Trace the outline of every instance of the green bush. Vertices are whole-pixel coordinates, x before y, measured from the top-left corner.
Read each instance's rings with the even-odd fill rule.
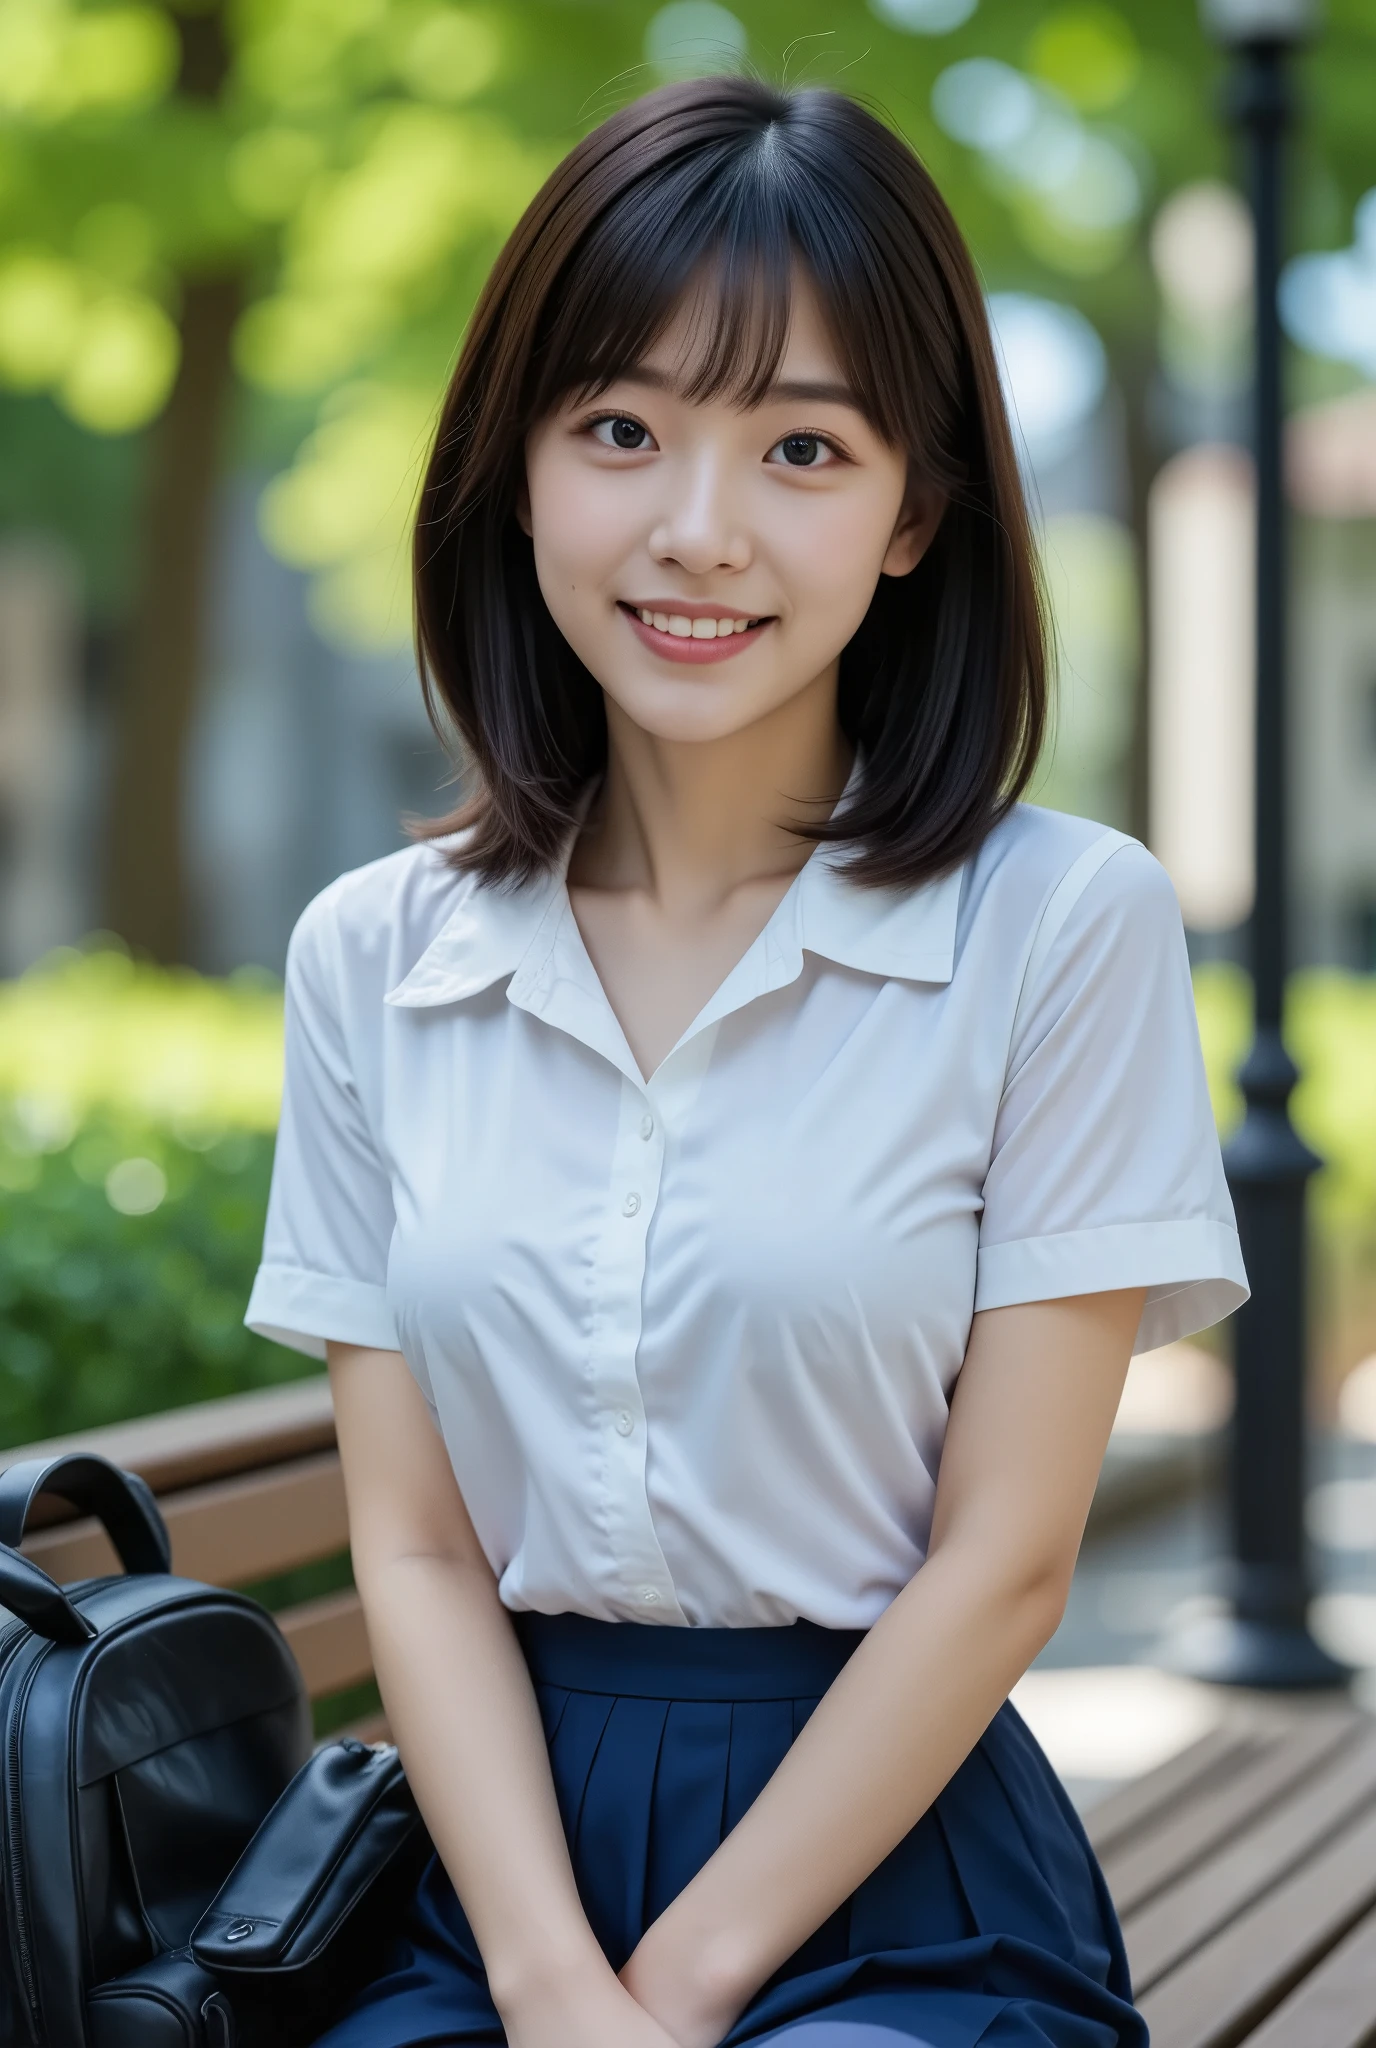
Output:
[[[135,965],[112,946],[62,953],[0,990],[0,1444],[12,1444],[290,1379],[312,1369],[308,1360],[247,1333],[241,1320],[259,1251],[280,1092],[281,990],[258,973],[217,981]],[[1376,979],[1312,973],[1295,979],[1287,1028],[1306,1075],[1294,1100],[1297,1124],[1328,1162],[1315,1187],[1317,1319],[1328,1381],[1376,1345]],[[1250,998],[1245,976],[1211,967],[1196,978],[1202,1036],[1220,1126],[1233,1123],[1239,1106],[1231,1077],[1248,1038]]]
[[[10,1445],[288,1379],[310,1369],[310,1361],[246,1332],[241,1319],[260,1247],[280,1089],[281,989],[261,975],[221,982],[136,966],[114,948],[57,955],[29,975],[0,989],[0,1443]]]
[[[240,1130],[198,1147],[148,1125],[139,1127],[98,1110],[63,1147],[36,1153],[15,1146],[13,1124],[0,1160],[0,1444],[14,1444],[296,1377],[310,1362],[250,1334],[241,1324],[247,1292],[259,1251],[272,1152],[271,1134]]]

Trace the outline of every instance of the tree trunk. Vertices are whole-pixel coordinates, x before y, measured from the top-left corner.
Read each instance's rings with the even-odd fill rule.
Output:
[[[241,297],[237,277],[192,281],[184,293],[181,368],[167,408],[155,429],[143,523],[140,580],[118,705],[109,825],[105,921],[133,947],[167,963],[185,958],[188,935],[183,830],[185,756],[201,665],[221,427],[232,380],[230,340]]]
[[[139,580],[117,703],[104,885],[104,918],[133,948],[168,963],[185,958],[188,940],[183,828],[185,756],[200,675],[222,428],[233,383],[230,343],[243,289],[237,273],[188,278],[183,289],[180,368],[167,408],[153,430],[148,483],[142,524]],[[201,101],[217,99],[229,65],[221,15],[218,9],[177,18],[183,46],[178,92]]]

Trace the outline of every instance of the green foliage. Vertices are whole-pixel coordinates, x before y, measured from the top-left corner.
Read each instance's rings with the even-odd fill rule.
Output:
[[[235,1130],[201,1150],[176,1139],[168,1130],[101,1111],[90,1113],[67,1144],[33,1151],[29,1134],[12,1116],[0,1145],[0,1443],[15,1444],[295,1378],[307,1361],[248,1333],[241,1325],[247,1291],[259,1254],[272,1150],[271,1135]],[[136,1197],[132,1214],[114,1206],[122,1193]]]
[[[1376,978],[1325,970],[1296,974],[1287,993],[1285,1036],[1302,1076],[1291,1103],[1296,1127],[1325,1163],[1313,1189],[1320,1225],[1367,1233],[1376,1252]],[[1247,977],[1234,967],[1208,966],[1196,972],[1196,1000],[1216,1117],[1224,1133],[1235,1127],[1243,1108],[1234,1077],[1248,1044],[1251,1030],[1251,991]]]
[[[1309,1205],[1312,1358],[1317,1384],[1330,1394],[1351,1366],[1376,1351],[1376,977],[1312,970],[1293,977],[1287,993],[1284,1034],[1302,1075],[1291,1104],[1297,1130],[1325,1163],[1311,1185]],[[1225,1133],[1235,1127],[1243,1105],[1233,1077],[1251,1038],[1251,1003],[1248,979],[1236,969],[1214,966],[1199,970],[1195,979],[1197,1009],[1216,1114]]]
[[[281,991],[264,976],[236,977],[225,983],[135,965],[117,949],[58,953],[32,973],[0,989],[0,1442],[13,1444],[296,1377],[306,1361],[245,1331],[241,1318],[260,1247],[280,1083]]]
[[[183,283],[210,270],[237,274],[245,304],[235,343],[244,440],[287,470],[263,511],[269,543],[311,575],[316,624],[345,644],[375,644],[405,633],[399,549],[426,427],[488,263],[544,171],[588,126],[665,75],[666,9],[648,0],[151,0],[0,0],[0,388],[30,395],[34,433],[50,432],[55,460],[83,461],[62,425],[74,419],[95,445],[156,419],[177,368]],[[1154,207],[1184,180],[1228,171],[1231,149],[1219,120],[1221,61],[1204,41],[1194,0],[979,0],[949,33],[904,33],[904,8],[879,0],[733,0],[720,56],[771,77],[841,85],[874,103],[913,140],[951,200],[991,288],[1043,289],[1083,304],[1118,357],[1135,362],[1156,315],[1144,234]],[[1376,0],[1330,0],[1323,34],[1304,63],[1305,126],[1297,156],[1296,216],[1308,241],[1343,241],[1371,171],[1369,110],[1376,97]],[[943,70],[976,56],[1008,65],[1042,96],[1047,117],[1080,139],[1081,175],[1060,193],[1021,176],[1019,165],[953,140],[932,117],[932,89]],[[112,580],[101,547],[121,521],[82,522],[78,493],[68,522],[98,588]]]

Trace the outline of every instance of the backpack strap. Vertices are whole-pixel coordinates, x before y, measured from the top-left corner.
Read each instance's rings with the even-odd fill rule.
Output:
[[[94,1626],[75,1607],[59,1585],[28,1558],[6,1546],[0,1546],[0,1605],[25,1623],[37,1634],[57,1643],[81,1644],[96,1633]]]
[[[165,1573],[171,1570],[171,1551],[167,1530],[151,1490],[141,1478],[92,1453],[71,1453],[46,1459],[23,1460],[0,1473],[0,1543],[19,1550],[34,1500],[42,1493],[55,1494],[86,1514],[94,1515],[103,1524],[127,1572],[133,1573]]]

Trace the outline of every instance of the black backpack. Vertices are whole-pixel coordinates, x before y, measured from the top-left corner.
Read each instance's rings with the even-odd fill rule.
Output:
[[[0,1883],[6,1938],[0,1949],[0,2042],[12,2048],[112,2048],[115,2043],[229,2044],[236,2039],[232,2008],[188,1954],[190,1936],[271,1808],[310,1756],[313,1738],[307,1691],[293,1655],[268,1613],[247,1597],[171,1575],[169,1539],[152,1494],[142,1481],[93,1455],[21,1462],[0,1474],[0,1610],[0,1702]],[[18,1551],[31,1505],[40,1492],[54,1493],[104,1523],[126,1572],[62,1588]],[[143,1976],[156,1986],[141,2017],[129,2000],[100,1993]]]

